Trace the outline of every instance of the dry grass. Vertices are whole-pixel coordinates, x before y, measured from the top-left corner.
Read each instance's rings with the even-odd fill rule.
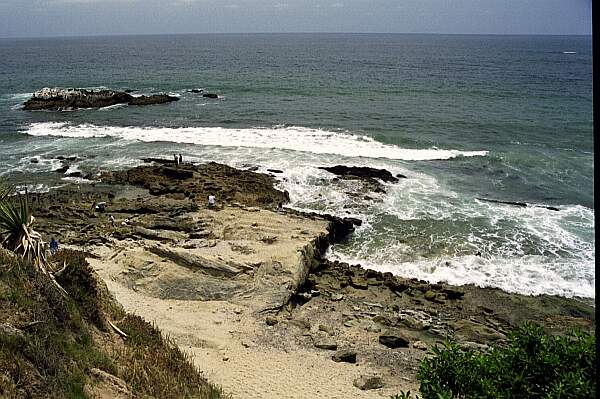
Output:
[[[68,297],[63,296],[47,278],[43,278],[32,265],[0,249],[0,398],[85,398],[84,386],[90,382],[89,373],[90,368],[99,368],[124,380],[136,398],[226,398],[218,388],[208,383],[184,354],[154,327],[137,316],[127,315],[118,304],[111,299],[104,284],[99,280],[80,252],[65,251],[55,258],[62,264],[66,263],[70,266],[58,277],[59,282],[69,293]],[[107,325],[106,319],[118,320],[118,326],[129,335],[124,340]]]

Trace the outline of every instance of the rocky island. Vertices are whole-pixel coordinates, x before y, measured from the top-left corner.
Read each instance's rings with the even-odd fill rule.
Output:
[[[178,97],[162,94],[134,96],[124,91],[104,90],[93,90],[65,88],[44,88],[33,94],[32,98],[24,103],[24,110],[50,110],[54,111],[90,108],[100,108],[119,104],[138,105],[148,105],[168,103],[179,100]]]

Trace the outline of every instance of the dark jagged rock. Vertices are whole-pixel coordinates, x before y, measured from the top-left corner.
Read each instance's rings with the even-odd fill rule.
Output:
[[[393,349],[398,348],[405,348],[409,346],[409,340],[404,337],[396,335],[381,335],[378,342],[385,346]]]
[[[384,169],[380,169],[368,167],[359,167],[351,166],[338,165],[330,167],[319,167],[319,169],[325,170],[336,175],[341,176],[353,176],[367,179],[372,178],[380,179],[385,182],[389,182],[394,183],[398,182],[398,178],[393,176],[390,172]]]
[[[66,164],[54,170],[54,172],[59,173],[63,173],[63,174],[68,170],[70,166],[67,164]]]
[[[206,93],[202,95],[202,97],[214,99],[218,99],[220,97],[217,94],[213,93]]]
[[[277,173],[277,174],[282,173],[283,173],[283,171],[278,169],[267,169],[268,172]]]
[[[143,95],[138,97],[132,97],[128,102],[129,105],[147,105],[162,104],[180,100],[179,98],[174,96],[170,96],[165,94],[159,94],[157,95],[153,95],[147,96]]]
[[[225,165],[212,162],[200,165],[184,164],[174,167],[173,162],[169,163],[159,159],[160,165],[145,165],[123,171],[107,172],[100,177],[102,181],[114,184],[129,184],[143,187],[149,190],[152,195],[160,196],[166,194],[181,195],[202,202],[206,201],[208,195],[215,195],[218,202],[236,202],[251,206],[259,206],[272,208],[275,204],[288,202],[289,194],[278,190],[273,187],[275,180],[268,175],[236,169]]]
[[[198,94],[203,92],[205,90],[201,89],[191,89],[187,90],[187,92],[192,93]]]
[[[165,165],[171,165],[175,164],[175,163],[174,159],[169,159],[157,158],[150,157],[146,158],[142,158],[141,160],[145,163],[155,163]]]
[[[332,360],[336,362],[356,363],[356,359],[357,355],[355,351],[349,350],[342,350],[337,352],[332,356]]]
[[[479,198],[478,196],[477,200],[485,202],[502,204],[515,206],[522,207],[526,207],[530,206],[542,208],[554,211],[560,211],[560,209],[556,207],[544,205],[531,204],[523,203],[525,202],[509,201],[500,200],[485,198]]]
[[[45,88],[33,94],[32,98],[24,103],[24,110],[57,110],[106,107],[118,104],[143,105],[157,104],[166,103],[178,100],[180,98],[163,94],[157,95],[135,97],[126,92],[110,90],[93,90],[77,89]]]

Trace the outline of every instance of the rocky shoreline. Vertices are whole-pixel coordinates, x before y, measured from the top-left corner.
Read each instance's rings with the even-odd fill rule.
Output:
[[[31,205],[38,221],[38,231],[57,237],[62,245],[73,245],[89,253],[89,261],[125,308],[153,321],[172,336],[181,347],[191,353],[198,366],[208,368],[209,378],[238,397],[275,398],[295,396],[284,393],[296,389],[316,398],[353,397],[379,397],[418,387],[415,373],[421,359],[431,354],[430,348],[450,338],[463,346],[482,350],[505,343],[509,332],[526,321],[536,322],[555,335],[576,328],[595,330],[595,314],[591,302],[545,295],[535,297],[507,293],[497,289],[429,283],[366,270],[357,265],[329,261],[322,257],[328,246],[347,237],[361,221],[285,210],[277,212],[277,205],[288,201],[287,193],[275,189],[275,177],[213,163],[197,165],[151,160],[149,164],[128,170],[103,173],[95,185],[68,186],[48,194],[31,194]],[[349,173],[354,170],[337,168],[342,178],[363,178]],[[206,207],[206,196],[217,195],[217,207]],[[370,185],[377,181],[370,171],[359,171]]]

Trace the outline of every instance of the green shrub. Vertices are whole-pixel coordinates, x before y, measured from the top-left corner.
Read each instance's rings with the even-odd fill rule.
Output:
[[[595,334],[577,331],[564,336],[548,336],[541,327],[526,324],[510,334],[508,346],[501,348],[496,348],[484,353],[463,349],[454,343],[446,342],[443,348],[434,347],[434,357],[423,360],[419,369],[417,377],[420,382],[420,389],[423,399],[460,398],[595,398],[596,390],[596,373]]]

